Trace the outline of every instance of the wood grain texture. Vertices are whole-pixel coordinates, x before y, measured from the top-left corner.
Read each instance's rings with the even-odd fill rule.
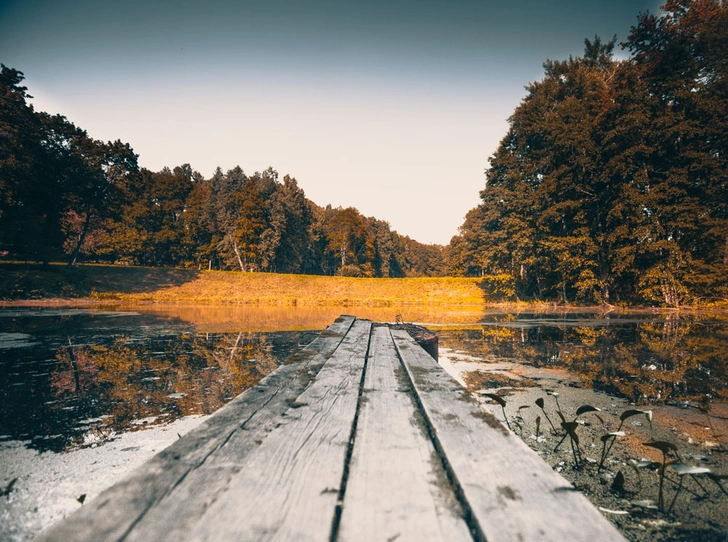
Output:
[[[462,517],[463,513],[448,482],[416,407],[409,382],[400,363],[389,329],[385,327],[375,327],[373,331],[352,456],[343,504],[343,511],[337,540],[345,542],[360,541],[395,540],[399,542],[431,540],[472,541],[468,528]]]
[[[440,453],[445,455],[452,476],[460,487],[465,505],[472,510],[471,524],[479,531],[478,535],[489,542],[530,540],[549,541],[624,541],[623,537],[609,521],[602,516],[590,502],[544,462],[514,434],[493,416],[480,407],[477,402],[403,331],[393,330],[392,334],[399,353],[424,411]]]
[[[338,348],[319,372],[315,381],[298,397],[296,407],[289,409],[281,425],[271,432],[261,445],[249,453],[244,467],[231,481],[226,492],[210,505],[201,521],[186,533],[182,540],[276,540],[325,541],[329,540],[344,472],[369,340],[371,321],[357,320]]]
[[[310,344],[292,358],[294,362],[283,365],[262,380],[259,384],[243,393],[213,415],[210,419],[147,462],[125,479],[105,491],[68,518],[40,534],[35,541],[113,541],[126,539],[135,533],[136,526],[147,525],[145,518],[161,501],[182,506],[175,493],[189,475],[202,467],[231,442],[235,442],[241,458],[264,438],[269,426],[283,414],[336,349],[354,322],[354,317],[340,317]],[[198,505],[205,506],[206,500],[191,499],[185,511],[193,515],[200,516]],[[212,484],[213,493],[223,484],[230,472],[220,472],[220,479]],[[155,514],[155,519],[163,528],[165,520]],[[167,520],[178,520],[178,514]]]

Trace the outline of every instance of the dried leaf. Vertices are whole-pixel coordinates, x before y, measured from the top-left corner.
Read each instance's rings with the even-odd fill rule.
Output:
[[[637,462],[633,460],[630,460],[628,464],[634,471],[636,474],[638,478],[640,484],[640,486],[642,482],[641,475],[639,468],[636,465]]]
[[[577,417],[584,413],[600,411],[600,409],[596,407],[589,405],[583,405],[579,407],[578,407],[576,411],[576,415]]]
[[[653,441],[644,443],[644,445],[655,448],[659,450],[664,454],[666,454],[670,451],[678,452],[678,449],[676,445],[670,442],[666,441]]]
[[[621,471],[619,471],[615,477],[611,485],[611,489],[615,491],[623,491],[624,489],[625,478]]]
[[[631,504],[640,507],[644,508],[657,510],[658,508],[654,501],[649,499],[647,500],[639,500],[631,501]]]
[[[629,513],[630,512],[619,510],[613,510],[602,507],[598,507],[598,509],[604,513],[612,514],[617,515],[628,515]]]
[[[648,460],[644,459],[639,461],[630,460],[630,464],[636,469],[651,468],[658,467],[661,463]]]
[[[686,465],[686,464],[677,462],[671,465],[671,468],[674,469],[679,476],[690,475],[710,474],[712,472],[710,468],[704,467]]]
[[[569,435],[578,446],[579,444],[579,439],[576,433],[576,429],[579,424],[575,422],[562,422],[562,427],[567,431]]]
[[[488,393],[483,394],[487,397],[492,399],[497,402],[500,406],[505,407],[506,403],[505,399],[501,396],[496,394]]]
[[[620,416],[620,421],[623,421],[630,417],[641,414],[645,413],[644,412],[640,410],[625,410]]]

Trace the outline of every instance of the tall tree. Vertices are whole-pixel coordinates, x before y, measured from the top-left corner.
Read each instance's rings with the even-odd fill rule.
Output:
[[[67,214],[77,218],[76,227],[71,229],[66,245],[69,255],[68,265],[75,265],[86,243],[90,230],[103,228],[105,220],[111,218],[118,218],[118,212],[128,192],[127,188],[139,172],[136,155],[128,144],[123,143],[119,140],[105,144],[91,139],[83,132],[72,138],[70,148],[74,165],[71,174]]]
[[[614,42],[586,41],[584,56],[562,61],[546,61],[544,79],[530,85],[525,99],[511,117],[509,131],[491,161],[481,204],[469,213],[459,233],[451,242],[450,265],[453,272],[484,275],[491,284],[510,284],[508,294],[573,302],[640,302],[677,306],[707,298],[728,299],[728,220],[727,149],[728,88],[725,59],[728,53],[728,6],[719,0],[668,0],[661,15],[641,14],[626,44],[633,56],[625,62],[613,59]]]
[[[240,191],[236,195],[236,202],[239,214],[234,224],[234,229],[230,241],[241,271],[255,271],[260,270],[261,260],[261,236],[266,229],[265,210],[265,201],[259,191],[255,178],[249,178],[243,184]]]
[[[57,234],[61,212],[59,197],[61,193],[58,175],[62,158],[53,154],[58,149],[44,145],[46,132],[40,118],[26,101],[31,97],[21,83],[24,79],[23,73],[0,64],[0,252],[11,252],[26,259],[37,258],[47,261],[55,255],[54,246],[58,244]]]
[[[728,5],[719,0],[670,0],[663,6],[661,15],[641,14],[626,43],[645,89],[644,97],[653,107],[648,127],[660,135],[646,161],[643,175],[649,190],[649,219],[658,241],[652,264],[647,270],[647,286],[654,297],[661,297],[671,306],[709,292],[725,298],[728,294],[725,277],[728,264],[728,187],[725,181],[728,170],[728,68],[725,60],[728,56]]]

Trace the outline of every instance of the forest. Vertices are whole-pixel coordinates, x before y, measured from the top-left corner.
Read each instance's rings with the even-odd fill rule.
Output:
[[[152,266],[373,277],[431,276],[444,274],[444,247],[420,243],[391,230],[387,222],[364,216],[355,208],[320,207],[307,198],[295,179],[287,175],[281,181],[273,168],[247,176],[239,166],[225,173],[219,167],[208,180],[188,164],[155,172],[139,167],[136,154],[128,143],[98,141],[63,116],[34,111],[20,71],[1,65],[0,82],[0,257],[24,261],[67,261],[70,266],[82,261]]]
[[[654,305],[672,307],[726,302],[728,294],[728,4],[719,0],[669,0],[658,14],[641,13],[623,47],[630,57],[622,61],[614,56],[616,41],[586,40],[583,56],[544,63],[545,78],[527,86],[527,95],[509,119],[510,127],[490,161],[480,205],[470,211],[450,246],[449,267],[452,274],[484,277],[491,295],[501,299],[538,300],[576,304]]]
[[[470,211],[448,247],[422,244],[392,231],[387,222],[364,216],[354,208],[321,207],[308,200],[294,178],[271,169],[248,175],[239,167],[204,178],[187,164],[155,173],[140,167],[129,143],[97,141],[63,116],[34,111],[21,72],[3,65],[0,74],[0,257],[25,261],[66,260],[69,265],[85,261],[138,265],[372,277],[437,276],[478,276],[490,299],[578,304],[648,305],[673,307],[725,303],[728,296],[728,5],[720,0],[668,0],[658,14],[640,13],[626,41],[585,40],[584,55],[544,63],[544,78],[526,86],[526,95],[509,120],[510,127],[489,162],[479,205]]]

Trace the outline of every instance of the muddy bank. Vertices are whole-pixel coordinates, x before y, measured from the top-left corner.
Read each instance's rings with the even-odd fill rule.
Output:
[[[725,540],[728,535],[728,497],[707,474],[685,477],[677,499],[673,501],[678,490],[680,477],[677,463],[666,468],[663,488],[664,512],[657,509],[660,492],[660,475],[658,466],[642,467],[648,462],[663,463],[663,456],[659,450],[644,444],[655,441],[672,443],[685,465],[707,469],[716,474],[728,474],[728,457],[725,437],[728,433],[728,404],[714,402],[707,413],[688,403],[669,405],[635,405],[625,399],[590,389],[581,378],[560,369],[539,368],[501,359],[489,359],[444,347],[440,351],[440,363],[500,419],[504,419],[502,407],[484,394],[499,394],[505,402],[505,414],[512,429],[548,463],[588,497],[629,539],[634,541]],[[575,448],[561,425],[560,411],[569,422],[575,419],[577,408],[587,405],[600,409],[579,415],[575,434],[579,443]],[[618,429],[625,434],[618,437],[600,468],[604,449],[601,437]],[[622,422],[620,416],[629,410],[645,412],[630,416]],[[670,449],[670,460],[677,460],[676,453]]]

